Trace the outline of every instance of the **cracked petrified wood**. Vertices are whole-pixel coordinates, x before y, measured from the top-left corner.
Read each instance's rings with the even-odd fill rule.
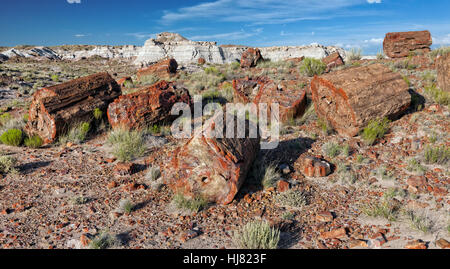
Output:
[[[436,60],[437,80],[438,87],[442,90],[449,92],[450,92],[450,53],[445,54],[447,55],[441,56]]]
[[[173,105],[179,102],[185,103],[191,106],[191,98],[188,91],[186,89],[177,87],[176,83],[172,82],[161,81],[151,86],[130,94],[122,95],[109,105],[107,113],[109,122],[113,128],[122,127],[129,129],[138,129],[147,127],[165,121],[169,121],[175,117],[170,114]]]
[[[343,59],[339,53],[340,52],[336,52],[322,59],[322,62],[326,64],[326,72],[329,72],[331,69],[345,64]]]
[[[166,78],[170,77],[175,74],[176,74],[178,66],[178,64],[176,60],[172,58],[160,61],[149,66],[149,67],[138,70],[137,75],[137,79],[140,80],[144,77],[147,76],[153,75],[162,78]]]
[[[409,56],[411,52],[429,52],[432,44],[432,39],[431,35],[429,31],[413,31],[409,32],[399,32],[387,33],[384,40],[383,45],[384,52],[388,57],[393,58],[400,58]]]
[[[249,136],[249,123],[255,128],[258,128],[250,121],[246,120],[246,130],[244,138],[216,138],[211,134],[215,128],[214,119],[221,116],[217,115],[205,123],[207,135],[196,129],[192,138],[183,146],[174,151],[170,163],[167,164],[163,172],[163,177],[166,184],[176,192],[191,198],[201,196],[212,202],[223,204],[229,204],[233,199],[244,182],[252,164],[258,153],[260,148],[260,138],[257,131],[254,139]],[[237,122],[235,119],[235,135],[237,132],[236,130]],[[223,133],[225,137],[227,127],[225,127]],[[226,123],[226,116],[223,116],[223,122]],[[232,114],[225,114],[228,116]]]
[[[233,80],[234,103],[253,103],[257,105],[263,103],[267,104],[269,116],[270,119],[270,108],[273,103],[279,103],[279,118],[281,122],[285,122],[291,119],[302,116],[305,111],[307,103],[306,92],[305,90],[300,88],[298,81],[283,81],[278,84],[266,77],[257,77],[259,78],[251,79],[247,78],[243,79]]]
[[[255,67],[259,61],[263,59],[260,50],[256,48],[248,48],[242,55],[240,64],[241,68],[248,68]]]
[[[410,106],[411,96],[408,91],[409,87],[400,74],[392,72],[389,68],[381,64],[375,64],[367,66],[357,67],[341,70],[319,77],[315,76],[311,83],[312,98],[315,106],[315,110],[319,117],[328,121],[340,134],[351,137],[357,135],[359,131],[363,129],[370,120],[385,117],[394,118],[402,113]]]
[[[28,135],[38,135],[43,139],[45,143],[51,143],[60,135],[64,133],[73,125],[85,121],[90,121],[93,117],[93,111],[98,108],[105,112],[110,102],[111,102],[121,94],[121,88],[111,76],[107,73],[99,73],[93,75],[77,79],[64,83],[50,87],[41,89],[35,93],[29,111],[29,118],[26,128]]]

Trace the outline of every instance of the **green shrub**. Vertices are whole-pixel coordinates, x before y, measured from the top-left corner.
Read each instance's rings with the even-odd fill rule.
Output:
[[[12,117],[10,113],[6,112],[0,115],[0,124],[3,125],[4,125],[11,120],[12,120]]]
[[[450,93],[437,88],[435,84],[431,84],[433,85],[425,86],[424,89],[426,94],[432,97],[433,100],[437,103],[441,105],[449,105],[450,103]]]
[[[351,61],[356,61],[361,60],[362,56],[362,50],[360,48],[356,49],[357,48],[352,48],[351,50],[347,52],[347,58]]]
[[[324,73],[326,69],[326,64],[321,61],[313,58],[305,58],[302,62],[302,64],[300,68],[300,71],[304,74],[310,77],[312,77],[315,75],[320,75]]]
[[[121,213],[125,213],[130,214],[133,210],[135,207],[135,206],[131,201],[127,199],[124,199],[119,201],[119,210]]]
[[[355,184],[358,178],[358,177],[357,173],[354,172],[352,166],[350,165],[339,165],[337,171],[337,176],[340,181],[344,183]]]
[[[141,157],[145,152],[145,148],[144,133],[140,131],[130,131],[124,128],[118,128],[111,131],[108,136],[107,142],[112,148],[112,152],[115,157],[121,162],[130,161],[137,157]]]
[[[37,135],[33,135],[35,136],[25,138],[24,143],[26,147],[33,148],[38,148],[42,146],[43,145],[43,141],[41,137]]]
[[[97,120],[101,120],[103,116],[103,111],[101,109],[97,108],[95,108],[93,112],[94,118]]]
[[[363,131],[362,134],[362,138],[365,142],[365,143],[369,145],[373,145],[377,139],[382,138],[386,133],[389,129],[389,125],[390,121],[386,118],[381,119],[371,120],[367,126]]]
[[[14,173],[18,171],[15,168],[17,161],[15,158],[8,156],[0,156],[0,173],[3,174]]]
[[[152,85],[160,81],[161,80],[158,76],[152,75],[144,75],[146,76],[141,76],[139,79],[139,84],[142,85]]]
[[[90,129],[90,123],[86,122],[83,122],[76,125],[71,129],[69,131],[66,135],[61,136],[59,139],[59,143],[62,145],[69,143],[67,142],[78,143],[76,144],[81,143],[85,140]]]
[[[190,210],[192,212],[196,213],[200,211],[205,208],[208,205],[208,201],[204,198],[202,196],[198,195],[191,199],[187,199],[183,194],[177,193],[173,198],[173,200],[177,208],[182,209]]]
[[[298,190],[290,189],[290,190],[277,194],[275,198],[276,203],[277,203],[282,206],[294,208],[299,209],[306,205],[307,204],[307,200],[306,196],[303,192]]]
[[[155,167],[153,166],[149,168],[147,174],[146,173],[146,178],[150,181],[155,181],[159,178],[161,177],[161,172],[159,167]]]
[[[59,76],[57,75],[52,75],[51,77],[52,81],[57,82],[59,81]]]
[[[90,243],[89,245],[90,249],[106,249],[115,245],[117,241],[113,236],[107,233],[101,233],[95,237]]]
[[[325,135],[330,135],[333,131],[333,129],[330,124],[325,120],[320,118],[317,120],[317,124],[318,126],[322,131]]]
[[[23,133],[21,130],[17,129],[9,129],[0,136],[0,141],[4,144],[12,146],[18,146],[22,143],[23,137]]]
[[[233,240],[236,246],[243,249],[276,249],[278,245],[280,238],[280,230],[273,228],[271,228],[268,222],[264,221],[254,221],[244,225],[241,231],[236,231],[234,234]]]
[[[443,146],[439,146],[435,147],[427,146],[424,153],[425,161],[428,164],[438,164],[443,165],[447,163],[450,159],[450,148]]]
[[[431,219],[427,216],[423,214],[418,214],[413,211],[410,210],[406,212],[406,215],[411,227],[426,234],[430,233],[434,225],[434,224]]]
[[[204,72],[207,74],[213,74],[217,75],[221,73],[220,72],[216,67],[208,67],[204,69]]]
[[[382,200],[376,203],[374,203],[368,204],[362,208],[362,212],[367,215],[373,217],[382,217],[390,221],[394,221],[397,219],[397,215],[400,209],[398,204],[394,201],[393,197],[385,194],[382,199]]]
[[[408,162],[407,170],[414,173],[421,175],[422,175],[428,170],[423,166],[421,165],[419,161],[413,158],[414,159],[410,159]]]
[[[277,182],[281,177],[279,173],[276,171],[276,167],[274,165],[270,165],[265,168],[264,176],[261,182],[264,189],[270,188],[271,187],[275,187]]]

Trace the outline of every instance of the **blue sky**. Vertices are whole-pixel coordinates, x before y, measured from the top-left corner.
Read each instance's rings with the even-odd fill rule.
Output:
[[[315,43],[326,45],[337,45],[345,48],[362,47],[364,54],[374,54],[382,48],[382,43],[385,33],[394,31],[431,30],[435,46],[450,45],[450,1],[439,0],[292,0],[288,1],[262,0],[166,0],[162,1],[140,0],[2,0],[0,23],[0,46],[14,46],[19,44],[50,45],[72,44],[143,45],[145,40],[160,32],[177,32],[190,39],[201,41],[216,41],[220,44],[235,44],[253,46],[305,45]]]

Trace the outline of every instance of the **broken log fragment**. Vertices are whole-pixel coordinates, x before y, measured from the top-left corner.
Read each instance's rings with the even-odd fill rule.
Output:
[[[47,143],[54,142],[58,136],[65,133],[75,124],[85,121],[90,121],[93,117],[93,111],[98,108],[105,113],[110,102],[111,102],[121,94],[121,88],[111,76],[107,73],[99,73],[93,75],[73,80],[57,85],[39,90],[34,95],[29,111],[29,117],[26,130],[29,135],[38,135]]]
[[[191,105],[191,98],[187,89],[181,88],[177,88],[176,83],[171,82],[161,81],[149,87],[144,88],[134,93],[122,95],[109,105],[107,113],[108,119],[110,124],[113,128],[122,127],[129,129],[141,129],[164,121],[173,119],[175,117],[170,115],[171,110],[174,104],[181,102]]]
[[[432,39],[431,35],[429,31],[412,31],[408,32],[399,32],[387,33],[384,40],[383,45],[384,52],[388,57],[393,58],[400,58],[409,56],[411,52],[429,52],[432,44]]]
[[[257,131],[256,138],[252,138],[249,134],[249,127],[251,123],[253,128],[258,128],[251,121],[245,120],[246,129],[244,138],[236,138],[238,124],[236,118],[234,122],[235,136],[230,138],[226,137],[227,131],[226,120],[231,114],[223,113],[223,115],[218,114],[206,121],[205,125],[207,132],[205,136],[200,127],[194,131],[194,135],[185,145],[177,149],[173,153],[172,158],[163,171],[163,177],[166,184],[177,193],[180,193],[187,197],[194,198],[199,195],[211,202],[223,204],[230,204],[244,182],[252,164],[258,153],[260,148],[260,138]],[[223,133],[223,138],[217,138],[211,133],[219,130],[214,130],[216,118],[223,117],[224,126]]]
[[[402,113],[410,106],[411,100],[411,96],[408,91],[409,87],[400,74],[392,72],[389,68],[381,64],[375,64],[367,66],[357,67],[341,70],[319,77],[315,76],[311,83],[312,98],[315,106],[315,110],[319,117],[328,121],[334,128],[340,134],[351,137],[356,135],[367,125],[370,120],[374,119],[387,117],[393,119]]]
[[[141,81],[143,77],[152,75],[165,79],[169,78],[177,72],[178,64],[176,60],[172,58],[166,60],[162,60],[149,66],[149,67],[138,70],[137,75],[138,82],[139,81]]]

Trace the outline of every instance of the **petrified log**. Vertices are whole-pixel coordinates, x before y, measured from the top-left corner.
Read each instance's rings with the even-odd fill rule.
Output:
[[[344,69],[319,77],[315,76],[311,83],[312,98],[315,106],[315,110],[319,117],[326,120],[341,134],[351,137],[357,135],[360,130],[365,127],[370,120],[383,117],[394,118],[403,112],[410,106],[411,96],[408,91],[409,87],[400,74],[392,72],[389,68],[381,64],[373,64],[373,65]]]
[[[41,89],[35,93],[29,111],[29,117],[26,129],[28,134],[32,135],[37,134],[47,143],[53,142],[59,135],[64,133],[74,124],[85,121],[90,121],[93,117],[93,111],[98,108],[105,112],[110,102],[111,102],[121,94],[121,88],[111,76],[107,73],[99,73],[93,75],[77,79],[64,83],[50,87]]]
[[[130,94],[122,95],[109,105],[107,113],[109,122],[113,128],[120,127],[124,127],[130,129],[138,129],[156,124],[166,120],[170,120],[175,117],[169,115],[174,103],[183,102],[191,106],[191,98],[187,89],[181,88],[177,88],[176,84],[172,82],[161,81],[151,86]]]
[[[137,75],[138,80],[141,80],[141,78],[146,76],[153,75],[157,76],[161,78],[167,78],[171,76],[176,73],[178,66],[178,64],[176,60],[172,58],[172,59],[163,60],[156,63],[146,68],[145,68],[138,70]]]
[[[441,56],[436,60],[437,80],[438,87],[442,90],[450,92],[450,53],[445,54],[447,55]]]
[[[322,59],[322,62],[326,64],[327,65],[326,72],[329,72],[332,68],[344,65],[344,61],[338,51]]]
[[[242,54],[241,59],[241,68],[249,68],[254,67],[257,65],[258,61],[263,59],[261,53],[259,49],[255,48],[249,48]]]
[[[401,32],[387,33],[384,40],[383,44],[384,52],[388,57],[393,58],[398,58],[407,57],[412,52],[429,52],[432,44],[432,40],[431,35],[429,31],[413,31],[409,32]]]
[[[234,126],[226,126],[226,118],[232,115],[224,113],[223,118],[224,127],[223,132],[223,138],[216,138],[212,133],[220,130],[214,130],[215,126],[214,121],[222,115],[216,115],[205,122],[206,130],[206,135],[198,129],[194,132],[194,136],[183,146],[174,151],[170,162],[165,168],[163,172],[163,177],[166,184],[176,192],[192,198],[200,195],[212,202],[216,202],[222,204],[229,204],[233,199],[244,182],[252,164],[258,153],[260,148],[260,137],[256,130],[256,138],[252,138],[249,134],[249,127],[251,123],[253,128],[258,128],[251,121],[245,120],[246,129],[244,138],[236,138],[238,124],[236,118]],[[235,136],[230,138],[226,136],[227,128],[234,128]]]
[[[233,80],[234,98],[234,102],[247,103],[253,103],[257,105],[261,103],[266,103],[270,113],[271,104],[275,103],[279,103],[279,111],[280,113],[279,118],[281,122],[285,122],[291,119],[302,116],[306,108],[307,102],[306,95],[306,91],[302,89],[298,86],[298,81],[283,81],[279,84],[277,84],[273,81],[265,77],[257,77],[259,78],[251,79],[247,78],[243,79]]]

